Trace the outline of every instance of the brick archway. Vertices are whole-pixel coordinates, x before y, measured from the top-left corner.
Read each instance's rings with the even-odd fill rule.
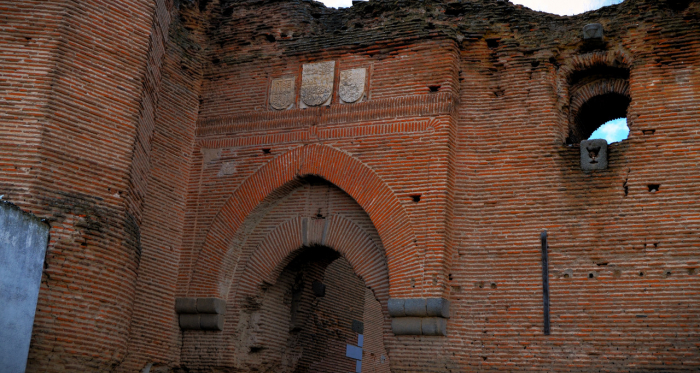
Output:
[[[409,279],[421,277],[420,265],[421,261],[414,259],[418,255],[415,243],[415,237],[409,218],[394,192],[386,184],[372,169],[355,158],[339,150],[325,145],[313,144],[296,148],[270,161],[249,177],[236,189],[218,213],[210,228],[193,270],[187,294],[191,296],[208,296],[225,297],[223,262],[237,231],[251,212],[269,195],[289,182],[306,175],[317,175],[337,186],[348,194],[365,210],[377,230],[386,251],[388,272],[391,280],[392,297],[408,296],[414,291],[409,284]]]
[[[389,287],[388,274],[383,250],[377,246],[367,233],[353,222],[339,215],[333,215],[323,219],[312,219],[304,217],[293,218],[279,225],[269,233],[247,260],[244,269],[234,275],[236,280],[231,294],[237,303],[246,296],[255,295],[261,283],[274,284],[282,271],[294,258],[299,248],[306,246],[326,246],[338,252],[350,263],[356,273],[374,293],[376,298],[385,305],[389,297]]]

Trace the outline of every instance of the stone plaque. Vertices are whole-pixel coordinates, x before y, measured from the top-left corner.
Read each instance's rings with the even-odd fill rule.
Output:
[[[335,61],[329,61],[303,65],[301,90],[300,93],[302,102],[309,106],[318,106],[324,104],[329,104],[333,90],[334,78],[334,73]]]
[[[281,110],[288,109],[294,103],[295,79],[293,78],[282,78],[278,79],[273,79],[270,90],[270,104],[274,109]]]
[[[366,68],[356,68],[358,69],[353,69],[341,71],[340,76],[339,96],[342,101],[346,103],[354,103],[361,99],[364,93],[366,77]]]
[[[590,24],[583,27],[583,34],[584,40],[601,40],[604,35],[604,30],[602,25],[598,23]]]
[[[585,140],[580,142],[580,152],[581,168],[584,170],[603,170],[608,167],[607,146],[608,146],[607,141],[603,139],[596,139],[592,140]]]

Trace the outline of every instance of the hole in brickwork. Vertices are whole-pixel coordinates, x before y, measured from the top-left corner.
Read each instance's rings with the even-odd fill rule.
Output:
[[[696,268],[689,268],[687,269],[688,275],[694,275],[696,272]]]
[[[441,87],[441,85],[432,85],[428,86],[430,92],[438,92]]]
[[[479,288],[483,288],[484,286],[484,282],[477,282],[475,285],[475,287]]]
[[[446,6],[445,11],[445,15],[452,16],[459,16],[463,14],[465,10],[464,9],[461,5],[460,3],[451,3]]]
[[[421,198],[421,194],[413,194],[409,196],[413,202],[420,202]]]
[[[532,67],[535,68],[539,66],[540,64],[540,62],[538,61],[532,61],[531,64]]]
[[[199,0],[199,4],[198,4],[200,12],[205,10],[210,0]]]
[[[646,130],[643,130],[643,135],[648,136],[655,134],[656,129],[650,129]]]
[[[555,57],[550,57],[548,61],[558,69],[561,65],[561,63],[559,63]]]
[[[271,43],[276,41],[276,37],[275,39],[274,35],[270,34],[266,34],[265,37],[268,42],[272,42]]]
[[[688,8],[689,5],[692,0],[668,0],[668,4],[671,9],[677,12],[681,12]]]
[[[451,280],[452,282],[453,278],[452,274],[448,274],[448,278],[450,282]]]
[[[570,274],[568,273],[566,273],[562,276],[567,279],[570,278]]]
[[[647,184],[648,190],[650,193],[654,193],[658,192],[660,188],[660,184],[649,184],[648,186]]]
[[[495,289],[497,288],[497,284],[494,282],[493,281],[490,285],[491,289]]]
[[[224,9],[223,8],[222,15],[226,17],[230,17],[233,13],[233,6],[229,7],[228,7]]]
[[[487,47],[493,49],[498,48],[499,44],[500,44],[499,39],[486,39]]]
[[[249,348],[250,353],[256,353],[261,352],[264,348],[260,346],[253,346]]]
[[[671,270],[667,270],[664,272],[664,276],[667,278],[671,276],[672,275],[672,271]]]
[[[263,148],[262,150],[264,154],[269,154],[271,153],[271,149],[269,148]]]
[[[640,277],[643,277],[644,276],[644,272],[642,271],[640,271],[639,274]]]

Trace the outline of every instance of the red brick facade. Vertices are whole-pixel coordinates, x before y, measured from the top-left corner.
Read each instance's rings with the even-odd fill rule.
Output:
[[[691,372],[700,369],[700,4],[693,0],[632,0],[574,17],[557,17],[496,0],[370,0],[339,11],[308,0],[268,1],[262,0],[0,1],[0,159],[0,195],[52,225],[27,368],[32,372],[315,372],[354,371],[355,361],[345,356],[346,345],[357,345],[358,325],[364,325],[363,372],[592,372]],[[387,307],[390,299],[444,298],[451,302],[446,336],[395,335]],[[627,116],[630,138],[607,146],[607,169],[582,171],[579,145],[602,121]],[[225,299],[223,331],[181,330],[174,300],[186,297]],[[330,104],[304,108],[305,65],[333,61]],[[540,232],[548,231],[551,335],[543,334],[543,294]],[[360,67],[367,72],[362,95],[355,103],[342,103],[343,72]],[[283,77],[294,81],[291,105],[283,110],[273,109],[272,82]],[[604,37],[584,37],[584,25],[601,23]]]

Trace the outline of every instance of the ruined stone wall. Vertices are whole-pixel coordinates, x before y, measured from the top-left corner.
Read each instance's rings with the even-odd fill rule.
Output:
[[[3,198],[47,220],[51,227],[27,371],[109,371],[126,355],[139,252],[139,228],[128,211],[130,169],[140,112],[149,108],[141,106],[155,4],[141,1],[106,2],[100,1],[3,1],[2,10],[2,126]]]
[[[247,360],[246,310],[272,288],[299,248],[315,243],[335,250],[353,269],[341,274],[364,281],[364,325],[375,338],[367,347],[365,371],[422,372],[501,371],[695,371],[699,367],[697,295],[700,240],[698,162],[700,3],[688,0],[633,0],[570,18],[539,13],[502,1],[370,1],[334,11],[312,1],[156,1],[143,2],[62,1],[2,1],[5,30],[0,36],[1,114],[2,197],[48,221],[51,229],[27,370],[32,371],[247,371],[258,364]],[[451,303],[446,336],[394,335],[387,307],[388,299],[447,298]],[[625,112],[631,129],[629,139],[609,145],[607,169],[582,171],[578,144],[596,120]],[[177,297],[211,297],[226,300],[223,331],[180,331],[174,306]],[[329,101],[313,107],[303,97],[305,65],[332,61]],[[544,335],[539,233],[548,230],[552,335]],[[366,69],[359,99],[345,103],[346,72]],[[306,209],[329,199],[346,201],[339,216]],[[600,22],[604,37],[583,40],[584,25]],[[272,307],[269,314],[285,315],[286,306]],[[308,194],[310,184],[329,186]],[[592,101],[600,93],[616,100]]]
[[[696,112],[689,108],[696,102],[698,53],[697,3],[632,1],[575,17],[559,17],[534,12],[502,2],[371,2],[335,11],[307,2],[246,2],[218,4],[222,13],[211,33],[212,66],[205,76],[197,136],[204,148],[223,148],[230,166],[220,168],[238,189],[213,187],[218,192],[201,194],[209,207],[222,205],[218,214],[202,213],[200,237],[192,256],[207,257],[226,247],[213,242],[223,238],[218,227],[240,230],[246,215],[263,197],[252,185],[272,191],[293,175],[318,174],[346,190],[368,212],[386,248],[391,298],[445,297],[452,302],[446,337],[385,337],[393,371],[568,371],[656,369],[691,371],[700,363],[692,341],[698,330],[697,312],[693,311],[696,259],[698,246],[694,173],[686,169],[696,163]],[[632,101],[625,111],[632,132],[629,139],[609,146],[609,168],[594,172],[582,171],[573,117],[602,86]],[[329,107],[303,108],[303,65],[321,61],[335,61],[333,94]],[[359,178],[341,157],[326,158],[309,144],[335,149],[367,166],[398,200],[398,210],[390,210],[391,198],[363,199],[374,187],[353,190]],[[549,231],[552,335],[544,336],[539,232]],[[342,103],[339,94],[343,70],[367,68],[366,95],[355,104]],[[283,111],[273,108],[275,79],[289,79],[295,82],[290,106]],[[216,276],[204,280],[195,265],[188,294],[216,295]],[[387,214],[400,220],[404,211],[409,239],[394,246],[395,232],[382,230]],[[583,41],[583,26],[600,22],[605,38],[595,43]]]

